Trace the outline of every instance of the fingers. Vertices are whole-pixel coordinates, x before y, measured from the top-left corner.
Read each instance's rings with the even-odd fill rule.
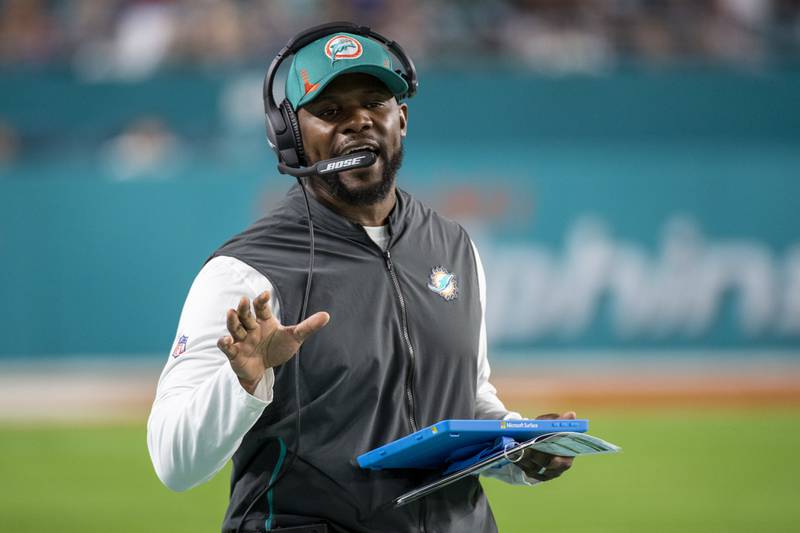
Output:
[[[260,320],[269,320],[272,316],[271,310],[268,304],[270,297],[269,291],[264,291],[253,300],[253,305],[255,312],[256,317]]]
[[[574,457],[553,456],[548,465],[547,466],[547,471],[554,473],[553,477],[559,476],[571,467],[573,463]]]
[[[521,461],[521,466],[525,471],[527,475],[541,481],[546,481],[559,477],[572,466],[573,461],[572,457],[555,456],[530,450],[526,452]],[[536,417],[537,420],[573,420],[578,417],[574,411],[568,411],[561,414],[553,413],[547,413]]]
[[[524,471],[527,476],[532,477],[543,482],[551,478],[547,473],[547,469],[549,465],[552,456],[533,450],[528,449],[524,451],[522,458],[516,464]]]
[[[527,475],[541,481],[547,481],[559,477],[571,467],[574,459],[570,457],[555,456],[536,451],[528,450],[519,464],[525,471]]]
[[[238,353],[238,347],[234,343],[233,338],[229,336],[225,336],[218,339],[217,343],[217,347],[231,360],[235,359]]]
[[[258,324],[251,311],[250,302],[247,297],[242,297],[239,302],[237,309],[237,313],[239,321],[246,331],[252,331],[258,328]]]
[[[234,341],[234,342],[238,342],[242,341],[246,338],[247,332],[240,322],[239,317],[236,311],[232,309],[228,309],[226,316],[226,326]]]
[[[319,312],[309,317],[299,324],[290,329],[294,337],[298,342],[303,342],[306,338],[326,325],[330,319],[330,315],[326,312]]]
[[[539,420],[551,419],[558,420],[573,420],[577,418],[575,411],[567,411],[567,412],[560,414],[553,413],[549,413],[537,416],[536,419]]]

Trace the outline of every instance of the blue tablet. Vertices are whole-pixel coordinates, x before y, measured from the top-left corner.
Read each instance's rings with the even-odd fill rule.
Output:
[[[489,446],[499,437],[509,437],[521,442],[546,434],[560,432],[575,432],[584,433],[588,431],[588,420],[542,420],[524,419],[520,420],[444,420],[356,457],[360,467],[370,469],[407,468],[422,469],[436,469],[474,454]]]

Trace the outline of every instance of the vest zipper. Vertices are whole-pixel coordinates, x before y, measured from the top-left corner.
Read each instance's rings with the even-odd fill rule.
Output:
[[[397,276],[392,264],[390,251],[387,248],[384,252],[385,262],[400,304],[401,312],[401,321],[403,337],[410,356],[410,367],[406,381],[406,391],[409,413],[409,420],[413,431],[417,431],[418,428],[415,416],[415,405],[413,391],[413,382],[415,370],[415,353],[411,343],[408,329],[407,314],[405,300],[402,294]],[[426,502],[424,498],[420,503],[420,528],[423,533],[427,532],[426,507]]]
[[[410,368],[406,380],[406,393],[409,412],[409,419],[413,432],[418,430],[417,422],[415,416],[415,404],[413,392],[413,384],[415,369],[415,353],[411,343],[408,328],[406,304],[402,294],[397,276],[392,264],[390,251],[388,249],[384,251],[384,259],[400,304],[401,312],[401,321],[403,337],[410,356]]]

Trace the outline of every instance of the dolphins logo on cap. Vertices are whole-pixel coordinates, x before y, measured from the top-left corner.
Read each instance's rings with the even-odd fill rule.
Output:
[[[334,64],[337,60],[344,59],[354,59],[360,57],[363,52],[362,44],[355,38],[345,35],[337,35],[328,40],[324,48],[326,56],[331,59],[331,64]]]

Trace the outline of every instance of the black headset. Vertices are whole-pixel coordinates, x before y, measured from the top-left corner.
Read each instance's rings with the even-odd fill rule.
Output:
[[[263,86],[263,93],[267,138],[270,147],[277,155],[280,172],[295,175],[299,174],[293,170],[307,171],[300,175],[308,175],[308,170],[299,123],[291,104],[285,97],[279,105],[274,101],[273,84],[279,67],[286,58],[295,54],[305,46],[332,33],[343,32],[359,35],[378,41],[392,53],[403,66],[403,70],[394,70],[407,82],[408,90],[399,99],[412,97],[417,92],[418,84],[416,70],[412,61],[399,44],[373,31],[368,27],[348,22],[333,22],[313,27],[301,32],[291,39],[274,58],[267,71]]]

